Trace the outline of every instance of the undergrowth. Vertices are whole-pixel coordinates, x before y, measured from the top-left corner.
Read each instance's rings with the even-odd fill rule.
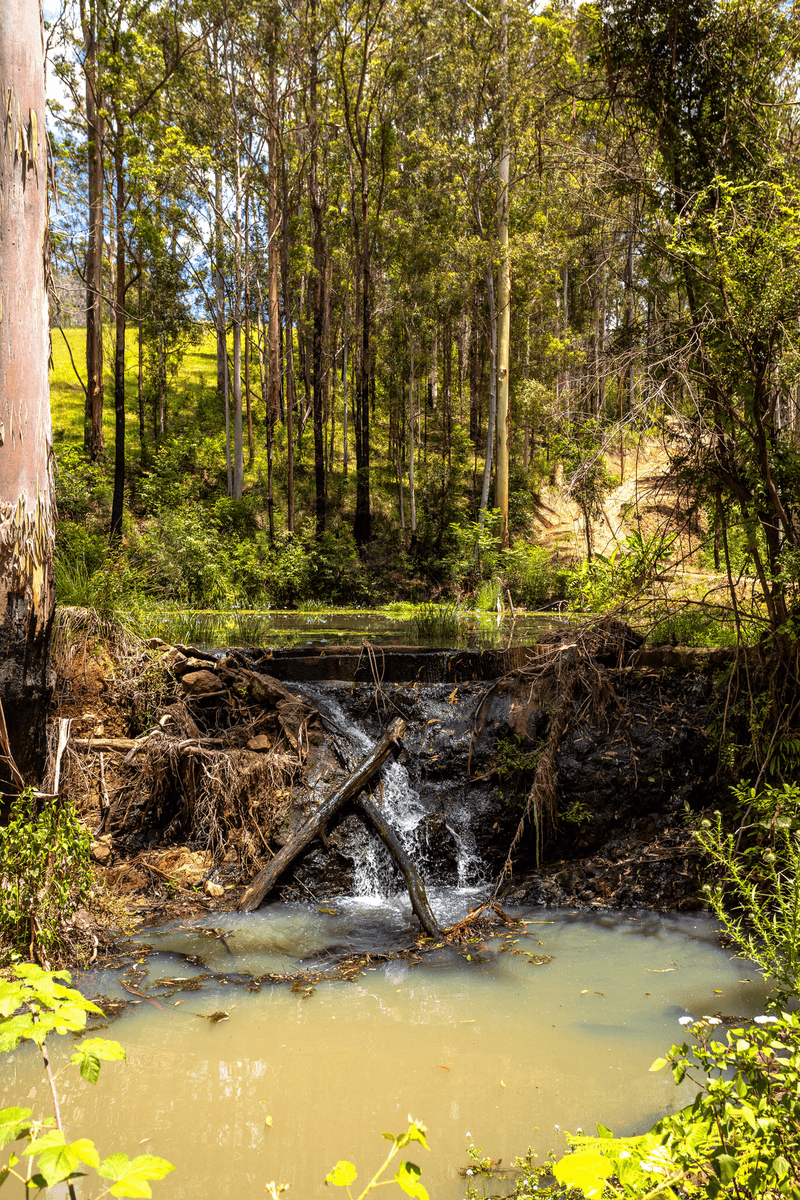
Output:
[[[91,839],[70,802],[58,797],[37,797],[28,787],[18,796],[9,800],[8,820],[0,832],[0,963],[22,957],[34,958],[48,968],[68,960],[85,961],[92,943],[75,919],[75,912],[90,903],[94,887],[94,874],[89,857]]]

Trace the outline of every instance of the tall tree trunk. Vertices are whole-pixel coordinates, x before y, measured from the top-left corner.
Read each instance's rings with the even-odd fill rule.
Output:
[[[310,36],[311,42],[309,92],[310,158],[309,189],[312,223],[314,273],[313,288],[313,344],[312,351],[313,391],[312,399],[314,443],[316,537],[320,537],[325,530],[326,510],[325,450],[323,436],[323,351],[326,297],[326,269],[322,206],[318,174],[319,136],[317,102],[318,74],[317,49],[317,0],[310,0]]]
[[[140,465],[143,470],[147,462],[147,450],[145,416],[144,389],[144,377],[143,308],[143,267],[141,242],[139,248],[139,260],[137,266],[139,276],[137,287],[138,313],[137,332],[138,351],[137,376],[137,392],[139,425],[140,443]]]
[[[488,423],[484,469],[479,510],[479,521],[482,528],[485,521],[485,515],[488,504],[495,439],[495,428],[497,409],[497,339],[498,323],[493,271],[491,265],[487,270],[486,281],[490,328],[489,401]]]
[[[342,381],[343,403],[342,429],[343,443],[342,466],[344,479],[348,477],[348,359],[349,337],[349,304],[350,300],[349,281],[345,282],[345,307],[343,321],[343,338]]]
[[[287,531],[294,532],[295,515],[293,419],[295,403],[295,384],[293,353],[293,333],[290,276],[288,203],[288,185],[285,161],[282,165],[282,196],[283,202],[282,225],[282,239],[281,243],[285,326],[285,339],[284,343],[286,388],[285,401],[287,440]]]
[[[510,440],[509,371],[511,294],[510,260],[508,251],[510,194],[509,189],[510,153],[505,132],[506,79],[508,67],[508,17],[505,5],[505,0],[501,0],[503,95],[501,100],[504,131],[504,144],[501,150],[499,166],[499,190],[497,206],[497,230],[500,258],[498,270],[498,289],[497,302],[498,316],[497,363],[497,456],[495,502],[500,511],[500,538],[502,546],[509,546],[508,513],[509,457]]]
[[[355,406],[356,404],[356,502],[354,526],[354,538],[362,551],[371,539],[370,476],[370,410],[369,401],[371,313],[371,281],[369,227],[369,195],[366,157],[362,157],[362,179],[360,229],[361,343],[357,366]]]
[[[275,39],[276,32],[274,24],[271,28],[269,59],[269,107],[267,136],[268,154],[268,384],[267,414],[268,474],[268,499],[270,539],[274,540],[273,451],[275,426],[280,418],[281,398],[281,374],[279,288],[280,244],[278,239],[279,175],[277,164],[277,123],[278,117]]]
[[[274,517],[274,493],[273,470],[274,440],[274,426],[276,417],[271,410],[268,397],[264,358],[264,344],[266,337],[263,328],[263,302],[259,278],[256,274],[256,283],[258,294],[257,325],[256,329],[260,379],[262,398],[267,398],[266,409],[267,476],[267,504],[270,544],[274,543],[275,534]]]
[[[88,203],[86,268],[86,351],[87,377],[85,446],[93,462],[99,461],[105,453],[103,433],[103,358],[102,313],[104,212],[104,180],[103,157],[105,123],[101,112],[102,100],[99,89],[97,60],[99,19],[97,0],[81,0],[80,13],[84,47],[84,65],[87,133],[87,181]]]
[[[224,255],[222,213],[222,172],[217,168],[214,173],[215,189],[214,214],[214,268],[215,302],[216,352],[217,366],[217,392],[220,401],[224,402],[225,397],[226,361],[227,356],[224,283]]]
[[[53,454],[48,381],[49,338],[46,278],[47,224],[47,160],[45,148],[45,100],[42,27],[38,0],[0,0],[0,101],[6,144],[0,178],[0,295],[4,298],[0,318],[0,698],[5,714],[10,750],[25,781],[40,784],[46,757],[46,717],[52,690],[49,655],[54,610],[53,553],[56,514],[53,497]],[[0,792],[18,790],[0,763]]]
[[[414,394],[415,386],[414,342],[409,335],[410,370],[409,379],[409,417],[408,421],[409,437],[409,478],[410,512],[411,546],[412,553],[416,550],[417,536],[416,504],[415,489],[415,423],[416,419]]]
[[[250,227],[249,216],[249,188],[245,197],[244,263],[244,343],[245,347],[244,358],[244,377],[248,442],[248,466],[253,467],[255,452],[252,415],[250,366],[251,336],[251,304],[250,281],[249,240]]]
[[[125,412],[126,262],[124,224],[126,199],[123,152],[124,127],[118,125],[115,131],[114,148],[115,196],[115,237],[116,241],[115,270],[115,351],[114,377],[115,441],[114,482],[110,531],[111,537],[116,540],[121,536],[124,499],[125,469]]]

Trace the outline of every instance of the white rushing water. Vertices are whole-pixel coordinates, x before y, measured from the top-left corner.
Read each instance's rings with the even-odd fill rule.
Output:
[[[438,913],[436,881],[429,878],[425,868],[429,857],[424,819],[427,814],[418,792],[413,787],[406,767],[398,761],[390,761],[384,766],[380,787],[376,790],[374,798],[399,836],[404,848],[423,876],[434,911]],[[363,899],[386,900],[405,893],[405,887],[395,869],[390,856],[377,834],[365,825],[362,832],[350,836],[351,845],[343,844],[342,851],[352,855],[354,863],[354,895]],[[467,820],[459,821],[461,814],[458,806],[448,815],[447,828],[453,840],[457,875],[457,889],[479,892],[485,877],[484,868]],[[349,716],[331,691],[322,688],[314,691],[314,703],[349,741],[351,767],[372,749],[375,743]]]

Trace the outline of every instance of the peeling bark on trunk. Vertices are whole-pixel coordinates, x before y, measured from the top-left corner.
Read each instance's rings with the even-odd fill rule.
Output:
[[[53,493],[53,455],[49,403],[48,359],[49,355],[48,303],[43,249],[47,244],[47,167],[44,137],[45,111],[42,25],[38,0],[0,0],[0,102],[4,135],[0,148],[0,491],[0,695],[6,719],[10,749],[26,781],[40,782],[46,752],[46,713],[52,690],[49,654],[55,600],[52,569],[55,516]],[[0,791],[7,790],[9,781],[0,772]]]

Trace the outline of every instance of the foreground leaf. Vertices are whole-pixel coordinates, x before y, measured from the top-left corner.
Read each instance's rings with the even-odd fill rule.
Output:
[[[102,1178],[115,1181],[110,1189],[111,1195],[119,1197],[130,1197],[136,1200],[149,1200],[152,1194],[148,1181],[161,1179],[174,1169],[174,1165],[159,1157],[148,1155],[143,1155],[131,1160],[124,1154],[114,1154],[105,1159],[98,1168],[98,1173]]]

